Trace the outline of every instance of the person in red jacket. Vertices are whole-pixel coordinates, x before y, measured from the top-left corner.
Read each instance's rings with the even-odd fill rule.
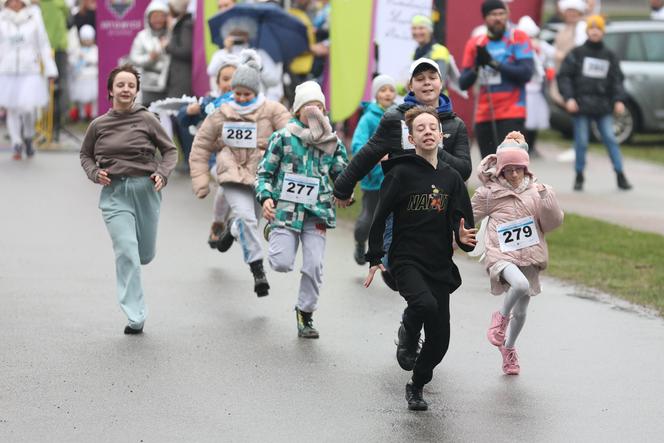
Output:
[[[526,116],[525,87],[534,72],[533,54],[529,37],[522,31],[508,27],[508,14],[505,4],[499,0],[485,0],[481,8],[487,29],[487,33],[471,38],[466,44],[462,64],[462,73],[459,82],[461,89],[467,90],[479,81],[478,99],[474,117],[476,138],[483,158],[496,152],[496,145],[511,131],[523,131]]]

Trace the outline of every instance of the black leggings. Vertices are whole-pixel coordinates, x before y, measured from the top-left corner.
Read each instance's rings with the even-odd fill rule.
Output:
[[[354,237],[356,242],[363,243],[363,244],[367,241],[372,220],[378,201],[379,191],[363,191],[362,200],[362,210],[355,224]]]
[[[506,135],[512,131],[519,131],[523,133],[525,130],[525,119],[506,119],[504,120],[495,120],[496,134],[494,134],[492,122],[475,123],[475,132],[478,144],[483,158],[490,154],[495,154],[497,146],[503,141]]]
[[[449,293],[447,288],[426,278],[415,266],[399,266],[394,270],[398,288],[401,295],[406,301],[408,305],[403,314],[403,324],[410,335],[417,335],[424,325],[425,339],[421,351],[414,367],[412,379],[414,384],[420,387],[431,381],[433,374],[433,369],[441,362],[449,347],[450,333]]]

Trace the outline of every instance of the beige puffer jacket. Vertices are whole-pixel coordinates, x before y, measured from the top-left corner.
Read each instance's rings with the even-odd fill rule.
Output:
[[[266,99],[256,110],[248,114],[240,115],[227,103],[223,104],[217,111],[207,117],[196,134],[189,159],[193,190],[197,197],[204,198],[209,192],[209,178],[208,160],[213,153],[220,152],[217,156],[217,174],[219,183],[235,183],[253,186],[255,181],[257,166],[262,159],[267,145],[267,141],[273,132],[284,127],[292,117],[289,111],[280,103]],[[225,146],[222,140],[223,123],[227,122],[257,122],[257,149],[232,148]]]
[[[554,192],[550,186],[538,183],[536,178],[530,172],[530,184],[521,192],[516,192],[507,185],[503,185],[496,175],[496,154],[484,158],[478,168],[478,176],[484,185],[477,189],[471,200],[474,218],[477,223],[481,218],[488,217],[485,242],[486,247],[484,261],[487,271],[499,261],[506,261],[521,267],[534,266],[541,270],[546,268],[548,263],[548,250],[544,234],[551,231],[561,225],[564,215],[559,205]],[[498,225],[520,219],[529,216],[534,218],[540,240],[539,244],[514,251],[501,252],[497,229]]]

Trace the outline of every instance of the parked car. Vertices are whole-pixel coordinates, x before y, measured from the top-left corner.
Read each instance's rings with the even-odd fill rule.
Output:
[[[626,112],[622,115],[614,115],[614,131],[619,143],[629,141],[635,133],[664,131],[664,21],[649,21],[638,21],[612,22],[607,25],[604,43],[617,54],[625,78],[624,85],[628,98],[626,102]],[[551,127],[567,135],[572,134],[572,124],[569,115],[555,104],[551,104]],[[599,140],[599,132],[593,124],[593,136]],[[547,36],[555,35],[555,29],[548,29]]]

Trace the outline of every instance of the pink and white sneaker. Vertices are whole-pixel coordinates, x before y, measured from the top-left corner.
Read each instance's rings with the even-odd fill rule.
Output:
[[[520,373],[520,369],[517,352],[515,348],[506,348],[505,346],[501,345],[499,349],[503,359],[503,363],[502,367],[503,371],[506,375],[517,375]]]
[[[490,327],[487,332],[487,337],[490,343],[496,346],[500,346],[504,344],[505,340],[505,332],[509,323],[509,316],[503,316],[498,310],[492,314]]]

